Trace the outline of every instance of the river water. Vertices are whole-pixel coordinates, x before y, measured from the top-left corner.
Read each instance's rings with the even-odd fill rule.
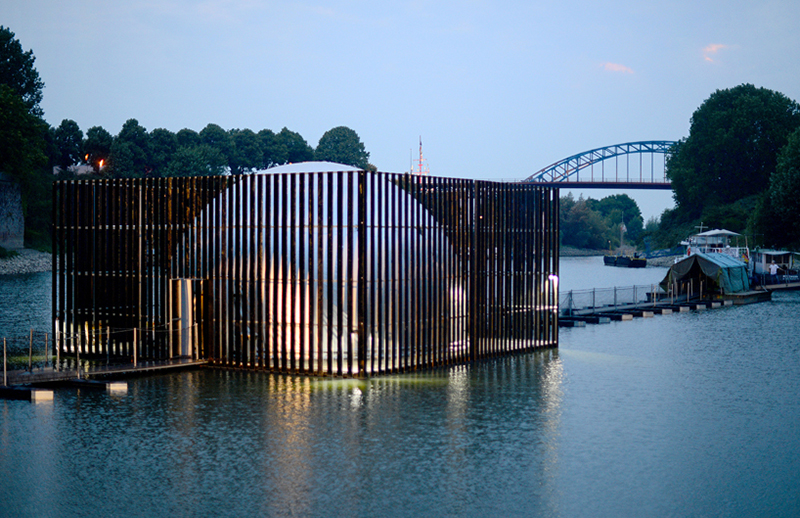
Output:
[[[394,376],[363,381],[318,379],[242,372],[205,370],[132,379],[125,395],[62,389],[49,404],[0,401],[0,516],[622,516],[800,516],[800,345],[798,320],[800,293],[777,293],[772,302],[561,330],[559,349],[417,375]],[[657,283],[666,270],[651,268],[635,272],[602,266],[602,259],[564,258],[561,265],[561,288],[576,289]],[[0,310],[6,319],[14,310],[20,280],[0,278]],[[22,285],[48,293],[50,277],[43,275]],[[627,273],[643,277],[626,283]],[[30,319],[30,307],[19,318]]]

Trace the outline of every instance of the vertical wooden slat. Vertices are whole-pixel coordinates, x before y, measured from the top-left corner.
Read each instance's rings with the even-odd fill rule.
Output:
[[[298,361],[297,368],[298,372],[307,372],[306,361],[308,354],[306,347],[306,331],[308,327],[308,315],[306,309],[306,295],[308,276],[308,269],[306,265],[306,244],[308,240],[306,219],[308,215],[306,209],[306,173],[298,173],[296,178],[297,186],[297,194],[296,199],[297,206],[295,214],[297,225],[294,232],[297,243],[297,260],[295,264],[298,308],[298,313],[295,317],[297,323],[298,353]]]
[[[324,306],[325,274],[325,259],[324,252],[325,246],[330,247],[330,233],[325,231],[325,218],[329,213],[329,205],[325,205],[326,192],[330,192],[329,186],[324,173],[319,173],[317,179],[317,198],[318,202],[317,219],[317,318],[317,364],[316,373],[321,375],[325,368],[323,355],[324,329],[324,323],[330,320],[324,316],[330,314]],[[330,229],[329,223],[326,229]]]
[[[297,371],[298,342],[297,329],[298,317],[296,310],[298,273],[297,268],[297,251],[298,247],[297,238],[297,174],[287,174],[286,178],[289,182],[287,192],[289,199],[287,210],[288,223],[287,234],[288,253],[282,255],[288,258],[286,273],[288,295],[287,300],[287,306],[288,310],[285,319],[287,323],[287,329],[288,333],[285,338],[289,345],[289,369],[292,373]]]
[[[53,189],[53,341],[64,329],[70,333],[63,341],[73,354],[133,354],[132,329],[137,328],[141,358],[167,358],[180,352],[168,341],[172,279],[208,278],[208,283],[195,283],[199,355],[234,367],[363,376],[375,373],[426,368],[558,344],[557,286],[549,277],[558,275],[558,190],[534,186],[359,172],[190,179],[140,179],[58,182]],[[465,357],[452,344],[470,345]],[[80,341],[76,333],[83,329],[92,330]],[[466,309],[455,297],[466,297]]]
[[[358,361],[357,374],[363,376],[366,372],[367,366],[366,362],[367,352],[367,311],[368,307],[367,294],[367,266],[368,262],[367,249],[367,200],[368,192],[366,171],[361,170],[357,174],[358,187],[357,192],[357,226],[356,230],[357,238],[356,254],[357,260],[357,320],[358,324],[357,335],[357,349]]]

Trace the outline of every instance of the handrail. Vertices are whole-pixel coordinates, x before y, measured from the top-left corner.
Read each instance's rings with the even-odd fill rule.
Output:
[[[568,316],[578,311],[605,309],[612,309],[627,306],[653,302],[654,298],[652,294],[662,295],[666,293],[658,284],[636,285],[623,287],[599,288],[580,290],[570,290],[559,295],[559,314]]]

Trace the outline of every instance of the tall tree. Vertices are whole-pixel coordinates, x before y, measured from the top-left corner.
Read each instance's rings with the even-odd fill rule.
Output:
[[[219,151],[219,152],[227,161],[232,154],[233,145],[229,133],[216,124],[210,123],[199,132],[199,142]]]
[[[671,180],[677,205],[687,219],[700,218],[705,207],[732,203],[740,199],[764,191],[768,185],[770,176],[775,169],[778,151],[786,144],[788,137],[800,124],[800,105],[780,93],[748,84],[744,84],[727,90],[717,90],[695,111],[691,119],[690,134],[677,144],[667,161],[667,175]]]
[[[84,154],[85,161],[93,167],[98,174],[105,166],[108,162],[114,137],[106,130],[99,126],[94,126],[89,129],[86,134],[86,138],[83,144]]]
[[[560,217],[560,231],[562,244],[579,248],[598,249],[606,248],[609,237],[608,227],[600,213],[590,208],[586,201],[582,197],[575,201],[571,194],[566,197],[561,197],[562,203]],[[618,243],[617,239],[614,244]]]
[[[298,133],[291,131],[284,127],[276,136],[277,146],[281,151],[285,153],[277,163],[281,164],[290,163],[295,163],[314,160],[314,152],[303,137]]]
[[[56,162],[62,171],[67,171],[70,166],[76,165],[82,161],[83,157],[83,133],[76,122],[68,119],[64,119],[59,126],[53,130],[53,138],[58,154]]]
[[[254,171],[262,167],[264,151],[261,138],[251,130],[247,129],[242,130],[234,129],[229,132],[231,140],[231,152],[228,159],[228,164],[232,174],[240,174]]]
[[[315,160],[335,162],[363,169],[367,169],[369,165],[369,154],[366,150],[357,133],[353,130],[344,126],[339,126],[327,131],[321,138],[315,151]]]
[[[602,198],[601,200],[588,199],[587,202],[590,208],[599,212],[606,220],[609,227],[625,225],[627,236],[627,240],[632,241],[636,240],[641,235],[643,228],[643,219],[639,208],[636,202],[626,194],[617,194]]]
[[[201,176],[220,175],[224,173],[227,161],[225,157],[221,154],[219,150],[206,144],[200,144],[195,146],[182,146],[177,150],[164,173],[164,176],[172,177],[185,176]]]
[[[32,115],[41,118],[44,113],[39,105],[42,99],[42,92],[44,84],[34,66],[35,58],[31,50],[25,52],[12,31],[4,26],[0,26],[0,84],[6,85],[14,91],[21,99],[28,112]]]
[[[128,119],[112,143],[110,163],[114,176],[119,177],[143,177],[148,175],[151,169],[150,165],[151,149],[149,135],[146,129],[140,125],[136,119]]]
[[[200,141],[198,133],[196,131],[189,129],[185,128],[178,131],[176,135],[177,141],[179,147],[191,147],[199,145]]]
[[[46,145],[44,136],[47,132],[47,128],[43,121],[36,116],[32,115],[20,96],[16,92],[6,85],[0,83],[0,171],[8,173],[23,182],[38,169],[45,165],[47,157],[45,153]]]
[[[768,210],[764,211],[762,222],[762,231],[769,244],[782,247],[800,247],[800,128],[790,136],[786,145],[779,154],[777,167],[775,172],[770,179],[770,185],[767,194],[767,206]]]
[[[157,128],[152,131],[149,136],[151,152],[150,163],[152,170],[152,175],[156,177],[163,176],[174,154],[178,148],[178,140],[176,135],[167,129]]]
[[[263,152],[261,167],[266,169],[280,163],[278,161],[280,152],[278,148],[278,143],[276,134],[271,129],[261,129],[257,135],[261,141],[261,145]]]

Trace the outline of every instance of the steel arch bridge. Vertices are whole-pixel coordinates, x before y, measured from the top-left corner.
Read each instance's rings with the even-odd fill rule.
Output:
[[[664,164],[675,141],[640,141],[613,145],[586,151],[558,161],[538,171],[523,181],[559,187],[610,188],[671,189],[670,181],[666,176]],[[639,154],[638,167],[631,175],[630,156]],[[665,155],[659,159],[660,173],[656,173],[655,154]],[[624,171],[620,171],[620,157],[625,157]],[[605,168],[606,162],[614,158],[614,167]],[[646,154],[650,154],[649,171],[644,159]],[[599,169],[594,166],[600,164]]]

